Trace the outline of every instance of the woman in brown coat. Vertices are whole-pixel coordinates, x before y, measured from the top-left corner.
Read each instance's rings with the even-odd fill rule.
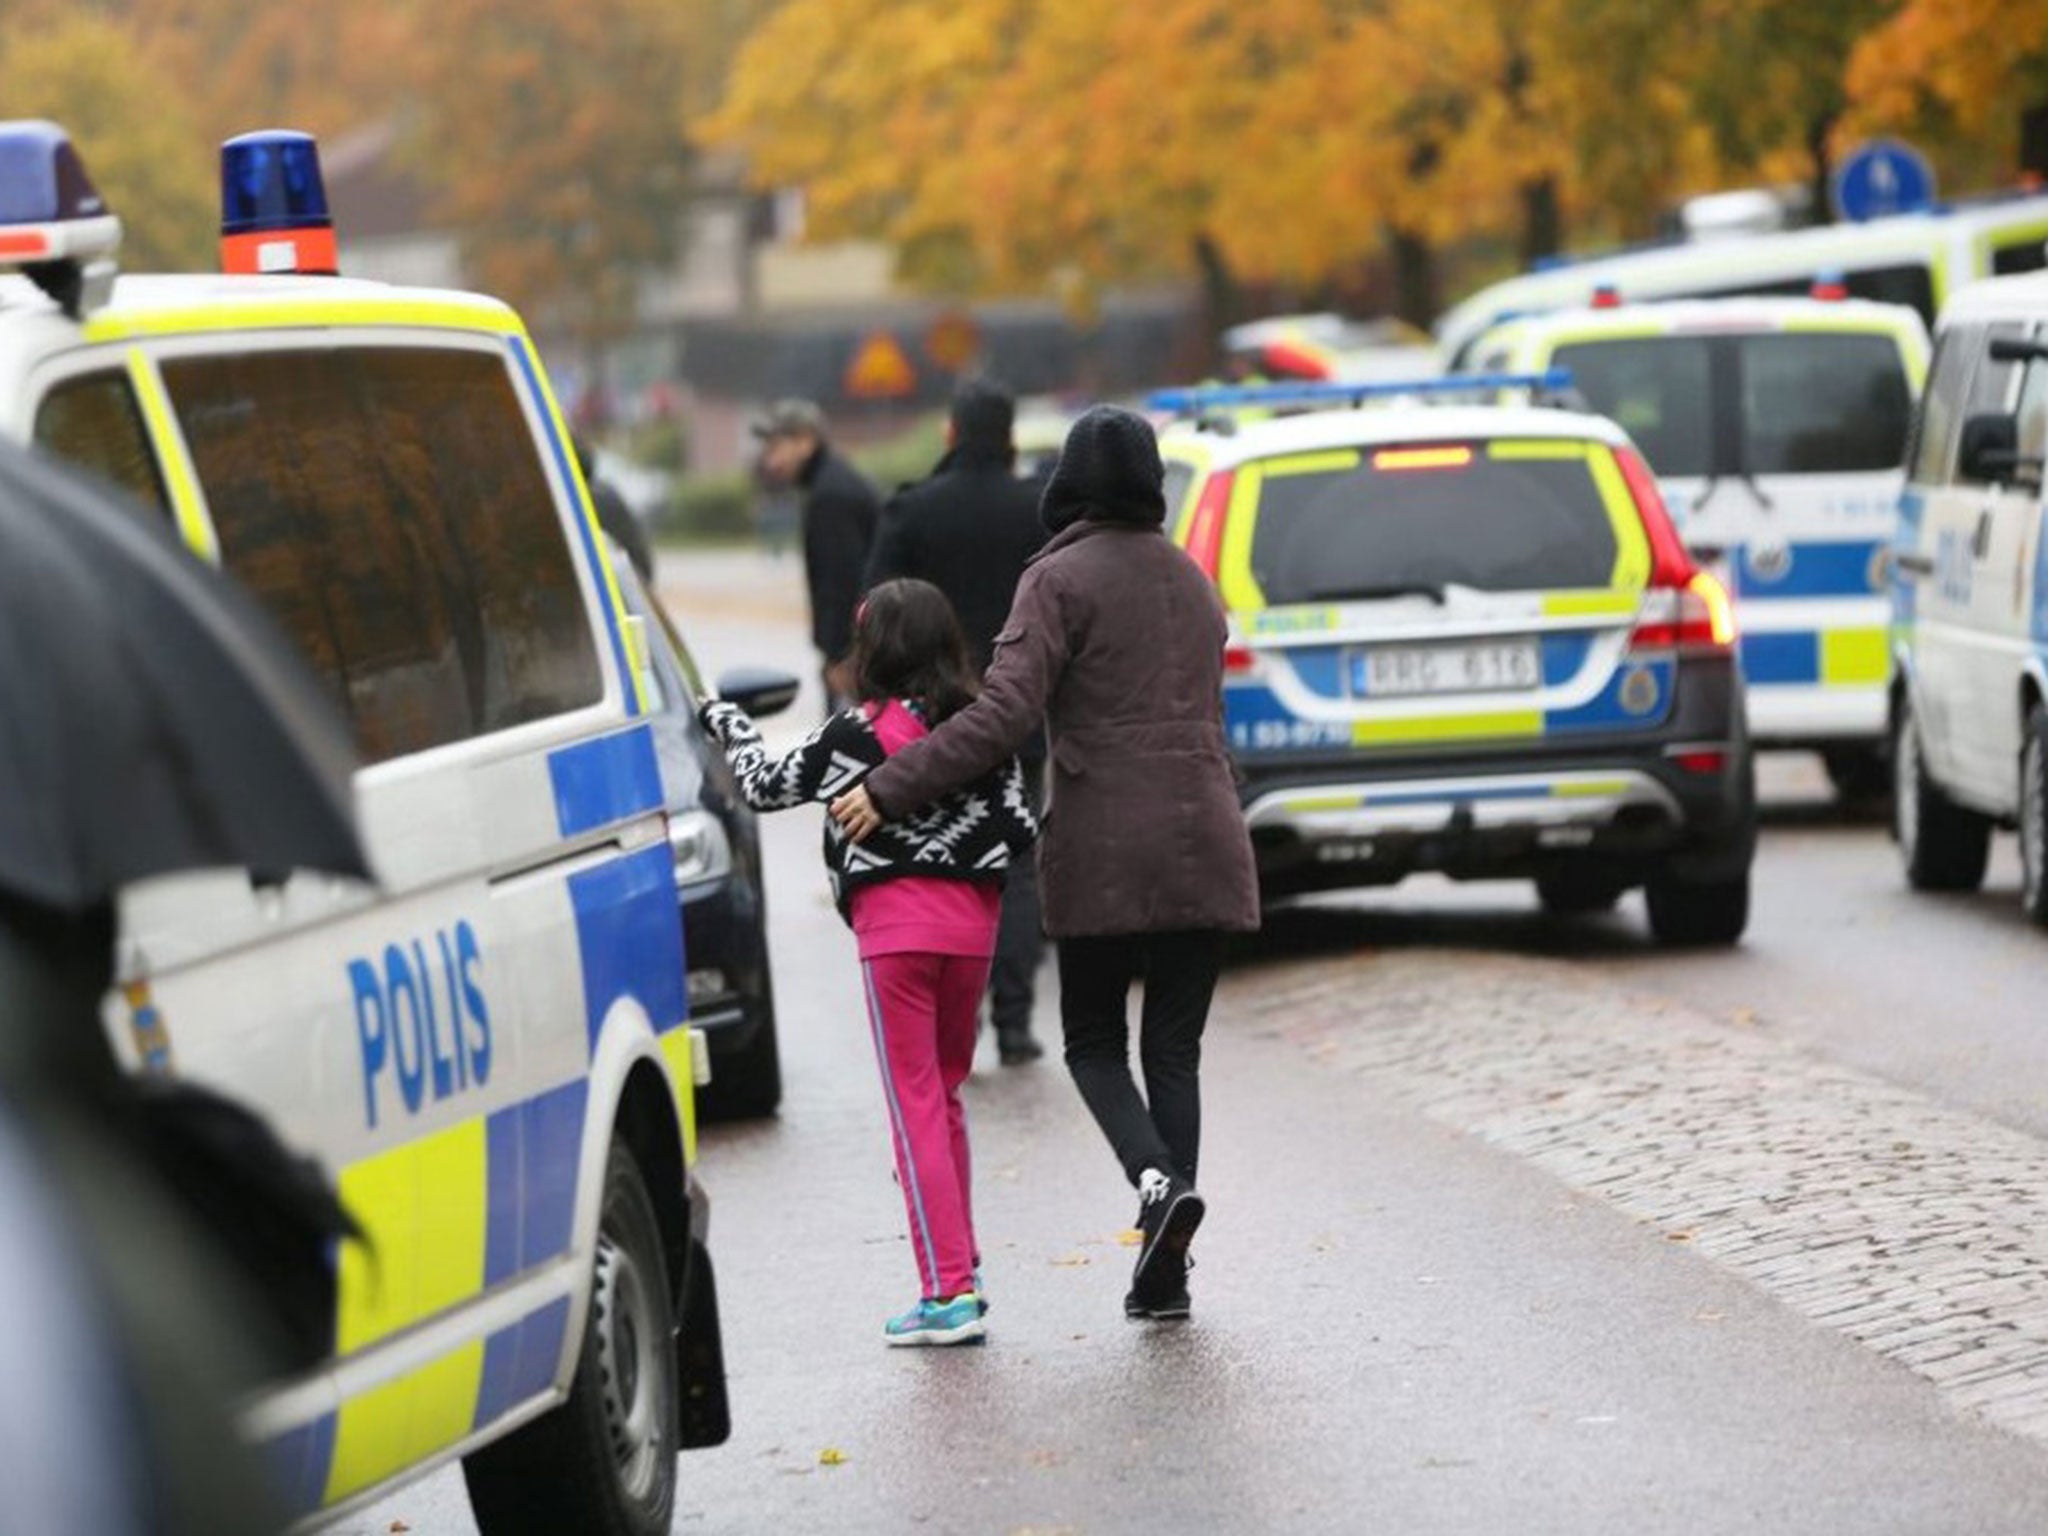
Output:
[[[1205,1207],[1195,1188],[1200,1134],[1199,1048],[1227,934],[1260,926],[1256,872],[1221,728],[1221,673],[1227,621],[1211,583],[1161,532],[1165,509],[1158,441],[1144,418],[1114,407],[1094,407],[1074,424],[1041,503],[1052,540],[1025,571],[978,701],[873,772],[864,785],[836,802],[832,812],[856,839],[988,773],[1045,722],[1050,737],[1052,794],[1039,857],[1045,923],[1058,946],[1066,1059],[1077,1086],[1141,1197],[1139,1224],[1144,1236],[1125,1310],[1130,1317],[1188,1316],[1185,1252]],[[1128,992],[1138,978],[1146,981],[1140,1052],[1146,1093],[1141,1097],[1129,1071]]]

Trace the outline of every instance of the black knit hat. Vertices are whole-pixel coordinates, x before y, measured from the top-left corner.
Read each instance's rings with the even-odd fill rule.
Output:
[[[1164,522],[1163,467],[1154,430],[1146,418],[1123,408],[1103,405],[1090,408],[1073,424],[1041,499],[1041,519],[1055,534],[1080,519],[1154,526]]]

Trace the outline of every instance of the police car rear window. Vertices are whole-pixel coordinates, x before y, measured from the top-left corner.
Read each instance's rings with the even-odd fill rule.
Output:
[[[601,670],[577,574],[543,465],[502,357],[464,349],[387,347],[255,352],[166,360],[161,369],[218,533],[224,565],[251,586],[293,636],[352,716],[363,753],[371,761],[442,745],[592,704],[603,695]]]
[[[1505,456],[1480,443],[1372,449],[1264,465],[1250,556],[1252,573],[1268,604],[1344,601],[1439,589],[1452,584],[1490,591],[1602,587],[1609,584],[1617,559],[1617,538],[1581,444],[1554,444],[1575,457]]]
[[[1888,335],[1803,332],[1749,336],[1740,339],[1742,465],[1751,474],[1852,472],[1896,469],[1902,464],[1911,410],[1910,392],[1897,343]]]
[[[1658,336],[1573,343],[1557,347],[1554,362],[1572,371],[1574,387],[1596,411],[1616,421],[1632,436],[1656,475],[1673,477],[1704,476],[1712,469],[1711,359],[1707,337]]]

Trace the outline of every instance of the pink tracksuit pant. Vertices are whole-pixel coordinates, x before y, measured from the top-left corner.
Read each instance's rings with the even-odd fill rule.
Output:
[[[879,1060],[896,1163],[913,1248],[925,1298],[950,1298],[971,1290],[978,1251],[972,1220],[970,1150],[959,1088],[970,1074],[976,1042],[978,1011],[991,968],[989,957],[912,951],[874,955],[862,961],[871,1030]]]

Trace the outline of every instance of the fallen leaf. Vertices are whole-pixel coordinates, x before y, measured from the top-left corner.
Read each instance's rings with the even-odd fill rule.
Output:
[[[1087,1254],[1076,1251],[1055,1258],[1050,1261],[1056,1267],[1081,1267],[1086,1266],[1091,1262]]]
[[[1711,1308],[1702,1308],[1694,1314],[1695,1321],[1708,1322],[1716,1322],[1725,1320],[1727,1314],[1723,1310]]]
[[[1044,1468],[1050,1468],[1058,1465],[1061,1458],[1057,1452],[1049,1448],[1041,1448],[1031,1452],[1028,1459],[1033,1466]]]
[[[401,1519],[394,1519],[388,1528],[391,1533],[406,1533],[412,1529],[408,1523]]]
[[[1690,1242],[1695,1234],[1689,1230],[1683,1230],[1666,1233],[1667,1240],[1674,1242]]]
[[[1118,1232],[1116,1241],[1122,1246],[1129,1247],[1141,1246],[1144,1235],[1140,1229],[1128,1228]]]
[[[1758,1011],[1753,1007],[1744,1006],[1734,1009],[1731,1014],[1731,1022],[1739,1026],[1752,1026],[1758,1022]]]
[[[820,1465],[829,1466],[836,1466],[844,1464],[848,1458],[844,1451],[835,1447],[827,1447],[819,1452],[818,1461]]]

